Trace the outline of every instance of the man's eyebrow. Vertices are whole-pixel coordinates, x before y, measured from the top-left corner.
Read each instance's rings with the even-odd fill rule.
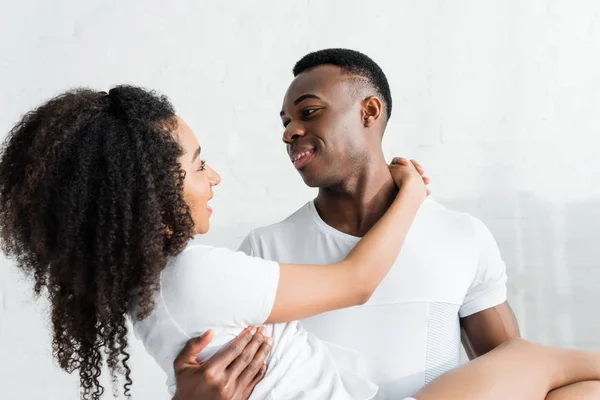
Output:
[[[319,96],[312,94],[306,94],[299,97],[295,100],[293,104],[296,105],[303,101],[304,100],[309,98],[316,99],[320,100],[321,98]]]
[[[316,99],[320,100],[321,98],[319,96],[312,94],[305,94],[300,96],[292,103],[296,106],[301,102],[309,98]],[[286,113],[282,110],[280,113],[280,116],[282,116]]]
[[[192,158],[192,162],[194,162],[199,156],[201,152],[201,146],[198,146],[198,147],[195,151]]]

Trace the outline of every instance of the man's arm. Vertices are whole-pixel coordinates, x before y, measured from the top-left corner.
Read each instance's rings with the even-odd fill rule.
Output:
[[[471,360],[484,354],[492,350],[502,343],[512,338],[520,337],[518,324],[510,305],[505,301],[503,303],[468,316],[461,319],[462,341],[463,345],[468,356]]]
[[[506,268],[495,240],[488,228],[478,219],[472,218],[474,239],[473,244],[477,253],[477,265],[473,280],[459,312],[460,316],[462,343],[469,358],[473,359],[487,353],[509,339],[520,336],[518,325],[515,317],[506,299],[506,285],[507,281]]]

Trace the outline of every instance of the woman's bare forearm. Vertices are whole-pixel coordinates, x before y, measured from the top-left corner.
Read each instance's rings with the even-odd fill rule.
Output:
[[[364,237],[336,267],[346,269],[351,275],[355,290],[361,300],[366,301],[370,297],[396,260],[399,252],[417,212],[423,202],[425,194],[411,188],[402,188],[385,214]],[[406,185],[414,184],[407,181]],[[414,183],[424,186],[419,182]]]
[[[281,264],[279,281],[275,301],[266,323],[286,322],[301,319],[328,311],[362,304],[368,300],[394,263],[414,218],[425,197],[425,185],[421,182],[405,182],[387,212],[354,248],[343,261],[329,265]]]

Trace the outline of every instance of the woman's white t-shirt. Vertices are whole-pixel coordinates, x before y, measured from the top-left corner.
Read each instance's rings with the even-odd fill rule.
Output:
[[[249,325],[259,326],[265,323],[272,310],[279,281],[279,264],[223,248],[216,248],[199,245],[190,245],[169,263],[160,275],[160,288],[155,295],[155,306],[150,316],[142,321],[133,320],[136,337],[142,340],[147,351],[157,362],[168,376],[167,384],[171,395],[175,393],[175,380],[173,368],[173,361],[188,339],[199,336],[210,328],[214,330],[214,338],[210,344],[198,357],[201,361],[209,358]],[[359,355],[352,350],[322,341],[302,328],[299,322],[268,324],[264,332],[273,339],[273,347],[269,357],[266,375],[254,390],[251,399],[308,399],[312,400],[349,399],[357,400],[374,398],[378,387],[364,378]]]

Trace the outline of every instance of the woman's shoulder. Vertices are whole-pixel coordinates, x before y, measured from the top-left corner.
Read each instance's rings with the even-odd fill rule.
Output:
[[[196,268],[205,267],[209,267],[230,262],[232,258],[240,258],[238,253],[227,248],[196,244],[190,244],[182,251],[177,255],[171,259],[165,271],[172,269],[180,269],[188,267]]]
[[[225,248],[191,244],[175,257],[161,273],[160,284],[161,299],[172,316],[185,332],[196,332],[198,327],[221,326],[245,326],[255,322],[264,323],[273,305],[267,300],[275,297],[278,280],[278,264],[253,257]],[[196,325],[192,326],[192,319]]]
[[[180,253],[177,256],[173,257],[161,274],[161,284],[166,285],[170,283],[174,283],[180,285],[187,281],[193,280],[201,276],[204,278],[213,278],[218,281],[225,279],[231,279],[231,275],[236,273],[243,274],[257,268],[261,271],[263,268],[272,269],[279,266],[277,263],[256,257],[249,256],[240,251],[236,251],[222,247],[218,247],[196,244],[190,244]]]
[[[190,244],[182,251],[171,259],[161,274],[161,282],[167,281],[171,281],[175,278],[182,279],[189,279],[193,275],[201,273],[211,269],[225,260],[230,258],[233,252],[226,248],[222,248],[198,244]]]
[[[233,252],[229,249],[196,244],[190,244],[182,251],[171,259],[160,275],[160,289],[162,297],[167,304],[182,303],[194,304],[200,301],[206,301],[211,298],[213,290],[218,287],[222,289],[226,282],[224,275],[226,271],[223,266],[232,264],[232,258]]]
[[[189,244],[174,258],[176,259],[188,255],[192,254],[195,256],[202,256],[222,252],[220,253],[227,252],[232,252],[229,249],[221,247],[217,247],[206,245],[192,243],[194,244]]]

